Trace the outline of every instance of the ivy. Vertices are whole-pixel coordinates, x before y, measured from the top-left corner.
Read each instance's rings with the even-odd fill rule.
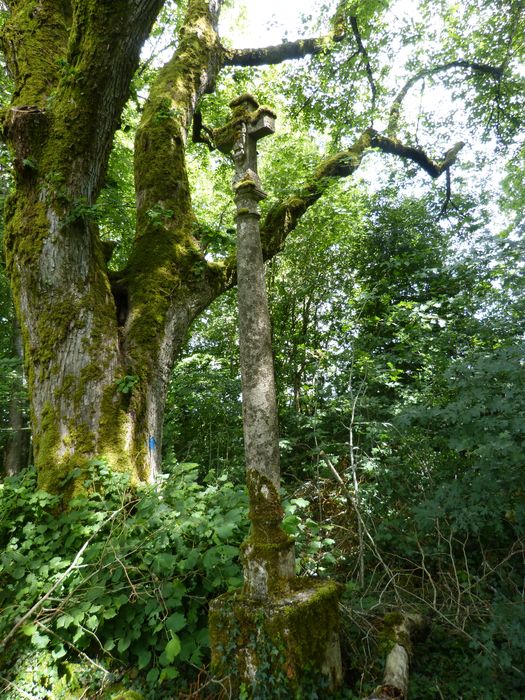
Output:
[[[94,671],[90,689],[110,687],[124,668],[139,670],[141,682],[134,671],[127,679],[128,687],[140,686],[141,692],[152,693],[155,686],[171,687],[190,665],[200,666],[208,656],[206,600],[240,584],[239,545],[245,533],[240,512],[246,512],[246,495],[227,481],[210,481],[204,486],[197,483],[197,465],[174,464],[156,487],[133,490],[125,476],[110,474],[102,460],[93,461],[85,477],[86,494],[75,498],[69,510],[57,514],[58,499],[36,489],[34,470],[28,470],[20,477],[7,479],[1,487],[0,512],[0,609],[0,640],[10,639],[4,650],[0,675],[18,688],[41,683],[36,697],[62,697],[57,689],[70,664],[80,659]],[[49,680],[42,684],[28,661],[13,665],[12,661],[28,644],[32,654],[54,669]],[[6,689],[2,697],[12,700],[18,695]],[[8,638],[19,621],[32,611],[23,624]]]

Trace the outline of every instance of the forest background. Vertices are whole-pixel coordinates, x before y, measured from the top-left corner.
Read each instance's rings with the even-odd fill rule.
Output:
[[[230,259],[235,247],[231,160],[211,148],[212,129],[228,120],[230,99],[248,91],[277,112],[277,133],[260,144],[260,173],[268,198],[262,203],[263,227],[282,202],[304,195],[316,175],[320,193],[266,257],[279,409],[285,529],[296,538],[300,574],[333,578],[344,585],[341,634],[347,698],[364,697],[381,679],[391,614],[421,612],[428,626],[413,648],[410,695],[414,700],[523,698],[525,645],[524,340],[523,220],[525,151],[523,139],[525,9],[522,2],[370,2],[326,4],[299,18],[300,36],[329,36],[308,55],[272,65],[226,65],[213,92],[200,97],[199,123],[185,150],[202,259],[214,263]],[[241,584],[239,548],[248,528],[244,472],[235,289],[227,289],[196,318],[168,379],[160,471],[154,484],[134,485],[100,453],[81,469],[63,473],[59,488],[39,489],[31,452],[27,379],[23,373],[22,346],[6,270],[0,277],[0,441],[4,473],[0,489],[0,691],[5,698],[134,697],[227,697],[227,679],[213,679],[208,670],[207,605],[210,599]],[[112,251],[108,267],[116,272],[129,263],[137,223],[133,157],[150,85],[181,40],[187,4],[166,1],[159,14],[132,81],[99,196],[74,215],[92,222]],[[12,149],[0,147],[0,203],[3,207],[19,174]],[[244,13],[237,2],[225,9],[221,41],[232,48]],[[375,138],[357,158],[354,144],[373,126],[375,134],[396,132],[391,144]],[[124,403],[132,396],[140,374],[121,374],[115,383]],[[165,205],[152,205],[146,213],[151,226],[161,226],[175,214]],[[7,107],[14,93],[11,75],[1,70],[0,102]],[[79,477],[84,486],[62,510],[64,494]],[[286,35],[277,57],[282,59],[297,43]],[[281,691],[266,678],[267,698],[278,698]],[[7,2],[0,15],[6,25],[16,3]],[[65,79],[74,80],[71,66],[61,65]],[[310,689],[303,697],[324,697],[323,690]],[[198,278],[200,261],[187,273]]]

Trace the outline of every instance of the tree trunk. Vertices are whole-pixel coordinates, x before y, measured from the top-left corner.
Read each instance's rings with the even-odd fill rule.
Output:
[[[35,10],[32,2],[18,2],[3,30],[3,45],[16,86],[12,103],[4,118],[3,133],[12,151],[16,187],[6,203],[5,243],[7,267],[22,331],[30,397],[34,453],[41,488],[58,491],[65,475],[74,466],[84,467],[93,455],[105,455],[115,468],[131,471],[141,479],[144,469],[136,470],[132,460],[142,449],[133,441],[135,416],[128,410],[127,396],[120,391],[118,382],[128,374],[117,319],[116,307],[93,214],[93,206],[101,186],[115,130],[143,42],[162,0],[130,0],[120,3],[76,2],[70,15],[65,2],[48,2]]]
[[[114,134],[143,42],[164,0],[125,0],[118,2],[48,0],[35,10],[33,0],[21,0],[11,12],[2,34],[2,44],[16,87],[11,106],[5,113],[2,132],[13,153],[16,187],[6,203],[5,247],[14,300],[22,331],[29,390],[35,462],[40,488],[60,492],[67,472],[78,466],[82,471],[93,457],[105,457],[112,469],[129,472],[135,481],[150,481],[159,465],[164,404],[171,365],[194,318],[227,286],[231,274],[222,266],[207,263],[194,235],[194,220],[185,165],[185,146],[196,103],[205,90],[209,89],[220,66],[221,50],[216,31],[221,0],[190,0],[175,55],[160,72],[150,94],[137,135],[135,157],[137,227],[135,240],[126,269],[109,274],[97,228],[95,203],[103,181]]]
[[[6,476],[12,476],[28,466],[30,453],[30,432],[26,412],[24,388],[24,378],[22,372],[17,372],[17,376],[13,378],[9,403],[9,435],[4,455],[3,471]],[[14,318],[12,324],[12,344],[15,355],[22,360],[23,351],[20,330]]]
[[[413,639],[422,633],[425,628],[425,619],[419,614],[407,614],[393,613],[385,617],[383,635],[392,642],[392,646],[386,658],[384,675],[382,685],[376,688],[372,694],[365,700],[405,700],[408,692],[410,655],[411,657]]]

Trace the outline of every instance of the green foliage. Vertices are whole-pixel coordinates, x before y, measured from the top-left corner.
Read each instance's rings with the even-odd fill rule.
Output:
[[[209,470],[220,474],[227,473],[240,482],[244,482],[244,449],[242,439],[242,411],[240,403],[241,391],[237,347],[237,312],[233,295],[227,295],[216,302],[211,310],[203,315],[195,324],[195,333],[186,354],[175,366],[169,388],[164,433],[164,443],[167,454],[173,453],[180,460],[192,459],[200,463],[204,476]]]
[[[132,491],[125,477],[109,473],[103,462],[95,461],[85,475],[86,494],[75,498],[66,512],[60,512],[58,498],[35,489],[35,473],[29,469],[20,478],[7,479],[1,488],[0,513],[0,544],[1,617],[0,638],[4,638],[29,609],[34,608],[5,651],[1,677],[38,697],[69,697],[57,690],[71,663],[78,661],[91,669],[91,688],[110,688],[126,667],[136,670],[128,674],[126,683],[152,697],[162,697],[160,687],[168,694],[189,664],[200,666],[207,657],[206,601],[220,592],[239,585],[238,546],[244,534],[242,513],[247,509],[245,493],[224,479],[201,486],[197,481],[197,464],[174,464],[156,487]],[[40,659],[49,674],[31,671],[31,657]],[[11,699],[18,696],[6,686],[3,697]],[[14,654],[27,660],[11,667]],[[78,683],[86,683],[85,674]]]
[[[163,206],[159,204],[154,207],[147,212],[147,215],[151,221],[155,224],[161,224],[168,219],[173,218],[174,214],[172,210],[164,208]]]
[[[138,116],[135,110],[129,105],[123,119],[127,122],[116,135],[103,189],[97,201],[99,231],[102,239],[115,241],[119,244],[112,256],[110,265],[114,269],[122,268],[127,261],[131,244],[135,231],[135,218],[136,214],[133,175],[133,157],[132,140],[127,133],[135,127]]]
[[[438,191],[424,198],[399,196],[397,184],[380,195],[366,196],[354,187],[332,187],[331,197],[310,211],[280,257],[267,267],[279,396],[282,468],[286,486],[284,528],[296,538],[298,573],[331,576],[346,583],[348,612],[343,633],[349,687],[363,680],[370,692],[382,676],[385,649],[369,645],[383,612],[399,608],[423,613],[431,622],[430,635],[414,648],[413,697],[481,697],[491,678],[493,696],[518,698],[523,679],[519,669],[525,643],[520,582],[523,576],[523,427],[523,317],[522,242],[516,232],[498,238],[485,227],[484,203],[457,199],[458,210],[445,222],[435,219],[441,207]],[[224,299],[197,325],[186,355],[174,374],[167,428],[175,436],[175,425],[185,427],[174,442],[181,457],[188,439],[193,449],[220,454],[220,445],[229,445],[231,459],[210,459],[210,467],[230,473],[235,467],[234,440],[240,441],[238,371],[231,349],[235,339],[232,303]],[[344,483],[341,488],[319,451],[325,451]],[[286,183],[287,165],[276,164],[274,174]]]
[[[138,383],[139,377],[135,375],[126,375],[120,379],[117,383],[117,387],[118,391],[124,394],[130,394],[133,390],[134,386]]]
[[[78,200],[70,206],[67,214],[63,219],[62,225],[66,226],[73,223],[79,219],[83,219],[89,221],[97,221],[99,216],[99,210],[98,205],[92,204],[85,200]]]

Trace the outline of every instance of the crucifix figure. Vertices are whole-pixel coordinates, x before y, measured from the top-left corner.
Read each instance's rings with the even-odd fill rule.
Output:
[[[233,113],[231,122],[214,132],[216,143],[221,150],[232,153],[235,164],[234,188],[237,211],[237,265],[240,357],[242,385],[244,438],[247,479],[250,503],[251,534],[243,546],[244,592],[251,598],[265,599],[276,590],[282,591],[295,574],[295,562],[293,542],[281,528],[283,513],[279,495],[280,481],[278,424],[270,325],[259,224],[259,201],[265,198],[257,171],[257,143],[259,139],[274,132],[275,114],[267,108],[261,107],[251,95],[243,95],[230,103]]]

